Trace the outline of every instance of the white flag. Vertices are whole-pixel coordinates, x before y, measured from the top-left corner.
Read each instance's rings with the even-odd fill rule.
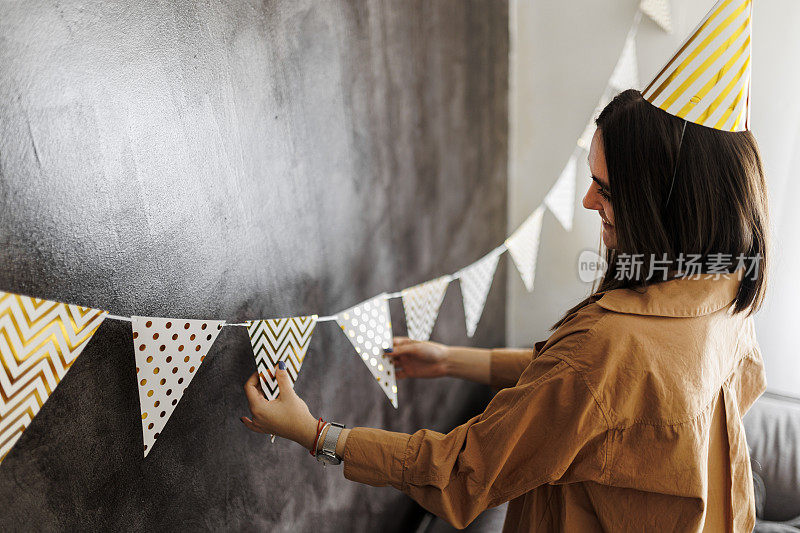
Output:
[[[638,63],[636,49],[636,33],[635,28],[627,36],[623,49],[613,72],[608,82],[610,86],[620,91],[640,87],[638,68]]]
[[[591,119],[588,123],[578,140],[577,145],[581,148],[588,151],[590,148],[592,139],[596,130],[596,125],[594,119]],[[597,114],[595,111],[594,115],[596,118]]]
[[[650,17],[655,22],[665,31],[671,34],[673,30],[671,18],[671,11],[669,3],[669,0],[642,0],[640,4],[640,10]]]
[[[459,275],[465,315],[467,333],[469,337],[473,336],[483,311],[500,256],[500,252],[492,251],[481,259],[459,271]]]
[[[132,325],[144,444],[144,456],[148,455],[167,422],[222,328],[224,321],[206,320],[191,320],[167,318],[132,316]]]
[[[344,333],[395,408],[398,407],[396,382],[393,364],[384,351],[393,347],[390,313],[386,295],[382,294],[337,314],[336,319]]]
[[[317,320],[317,315],[253,321],[248,322],[248,331],[255,358],[261,386],[267,400],[273,400],[279,396],[279,390],[275,373],[278,362],[282,360],[286,363],[288,373],[292,383],[296,381],[310,342]]]
[[[450,281],[449,276],[445,276],[405,289],[401,292],[405,313],[409,338],[414,340],[425,341],[429,339],[448,285]]]
[[[591,143],[596,127],[595,119],[596,119],[605,107],[611,100],[610,91],[606,90],[602,96],[593,112],[591,117],[584,130],[577,142],[577,145],[581,148],[587,151],[590,149]]]
[[[559,178],[548,193],[544,200],[545,205],[546,205],[567,231],[571,231],[573,222],[576,185],[577,163],[576,155],[574,153],[568,161]]]
[[[506,241],[509,252],[519,272],[527,290],[532,291],[534,287],[535,270],[544,210],[544,206],[540,205]]]

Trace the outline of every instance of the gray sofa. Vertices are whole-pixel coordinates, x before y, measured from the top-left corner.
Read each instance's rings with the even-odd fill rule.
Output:
[[[770,393],[766,393],[756,401],[744,418],[747,439],[750,450],[756,500],[756,511],[758,522],[754,531],[761,533],[774,532],[800,532],[800,399]]]

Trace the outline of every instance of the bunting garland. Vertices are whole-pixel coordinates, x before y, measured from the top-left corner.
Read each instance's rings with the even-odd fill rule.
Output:
[[[133,316],[132,325],[144,444],[143,450],[144,456],[148,455],[174,410],[222,328],[225,321],[203,320],[185,320],[166,318]]]
[[[527,290],[532,292],[544,212],[546,207],[568,232],[573,226],[578,154],[574,151],[542,202],[502,245],[452,275],[445,275],[392,294],[383,293],[329,317],[311,315],[228,324],[220,320],[192,320],[152,317],[116,317],[104,311],[0,292],[0,356],[4,365],[0,369],[0,462],[4,458],[106,317],[131,321],[142,424],[144,457],[151,451],[188,386],[224,326],[246,326],[262,388],[268,401],[279,396],[274,372],[279,361],[285,361],[293,384],[297,379],[317,323],[335,320],[392,405],[398,407],[396,378],[391,360],[384,351],[393,348],[389,298],[402,298],[410,338],[424,342],[430,338],[449,283],[458,278],[461,287],[467,336],[475,335],[501,255],[508,250]],[[727,80],[727,88],[704,91],[718,106],[708,113],[725,128],[745,127],[749,113],[750,62],[749,49],[751,0],[725,0],[726,12],[719,2],[686,44],[687,49],[675,56],[646,91],[647,99],[671,113],[680,105],[690,121],[700,111],[688,109],[683,97],[691,93],[712,74]],[[595,117],[617,91],[639,86],[635,36],[640,17],[639,13],[594,113]],[[728,26],[742,29],[729,37],[741,46],[736,54],[707,45],[706,29],[721,12],[734,22]],[[671,25],[667,0],[641,0],[641,10],[667,29]],[[577,141],[578,147],[588,151],[595,128],[591,120]],[[725,60],[704,71],[708,63],[721,57]]]
[[[278,386],[275,374],[278,362],[282,360],[286,362],[287,370],[292,383],[296,381],[310,342],[317,320],[317,315],[254,321],[248,322],[248,331],[255,358],[261,386],[268,401],[277,398],[279,394]]]
[[[88,343],[107,315],[105,311],[23,296],[0,291],[0,379],[0,463],[4,459]]]

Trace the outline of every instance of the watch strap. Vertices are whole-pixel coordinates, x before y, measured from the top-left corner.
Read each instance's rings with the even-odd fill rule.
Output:
[[[345,426],[337,423],[331,422],[327,432],[323,441],[321,452],[327,455],[339,458],[335,453],[337,442],[338,444],[338,438]]]

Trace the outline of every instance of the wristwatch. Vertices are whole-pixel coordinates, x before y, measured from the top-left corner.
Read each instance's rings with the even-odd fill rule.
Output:
[[[335,451],[339,436],[346,425],[331,422],[329,426],[320,450],[318,450],[315,456],[318,461],[322,462],[324,466],[328,464],[334,465],[338,465],[342,462],[342,458],[336,455]]]

